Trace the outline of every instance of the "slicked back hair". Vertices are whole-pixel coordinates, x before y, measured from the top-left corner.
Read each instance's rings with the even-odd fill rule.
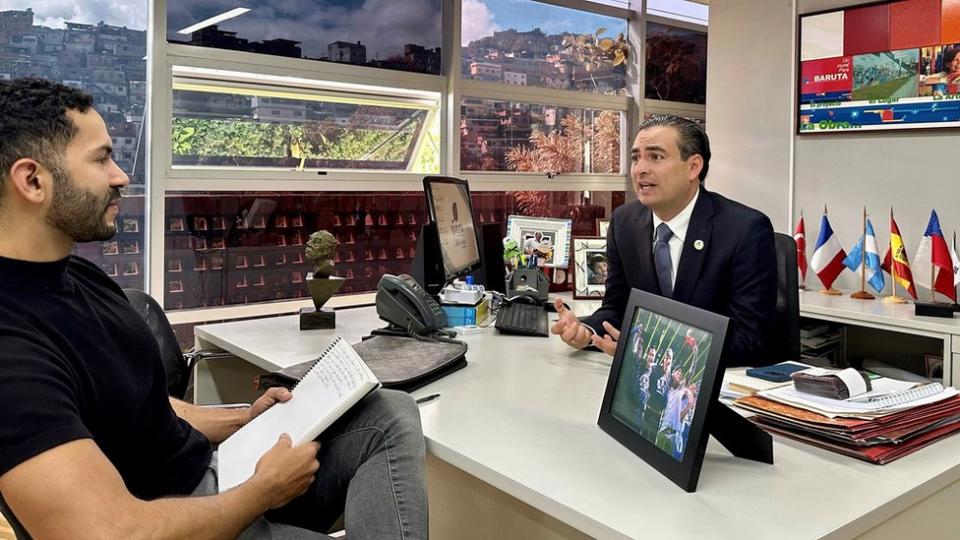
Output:
[[[17,160],[25,158],[35,159],[51,170],[61,169],[63,156],[67,146],[76,133],[78,128],[67,115],[67,110],[87,111],[92,105],[93,97],[81,91],[55,82],[37,78],[21,78],[9,81],[0,81],[0,204],[4,190],[4,186],[12,166]]]
[[[700,183],[703,184],[708,172],[711,154],[709,140],[702,128],[696,123],[688,119],[673,114],[656,114],[643,121],[637,132],[641,132],[649,128],[658,126],[675,128],[678,133],[678,142],[681,158],[685,161],[695,154],[699,154],[703,160],[703,167],[699,174]]]

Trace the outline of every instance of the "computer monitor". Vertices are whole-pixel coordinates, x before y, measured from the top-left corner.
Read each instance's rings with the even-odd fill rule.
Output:
[[[736,455],[772,464],[772,443],[769,436],[716,401],[722,378],[721,362],[731,323],[726,317],[640,290],[632,290],[627,306],[598,421],[600,427],[667,477],[687,491],[695,491],[709,434],[713,434]],[[732,449],[728,443],[732,438],[738,447]]]
[[[466,181],[449,177],[427,176],[422,180],[428,203],[429,217],[435,227],[442,263],[444,281],[450,281],[479,269],[482,263],[481,253],[478,238],[478,229],[475,224],[469,189]]]

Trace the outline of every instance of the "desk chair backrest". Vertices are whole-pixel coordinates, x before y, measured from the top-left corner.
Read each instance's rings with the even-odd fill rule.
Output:
[[[154,299],[144,292],[136,289],[124,289],[124,292],[132,306],[148,325],[158,344],[167,379],[168,392],[170,396],[180,399],[184,398],[188,386],[190,375],[190,367],[181,350],[172,328],[162,309]]]
[[[775,238],[777,258],[777,300],[772,333],[768,348],[768,359],[771,364],[783,361],[800,359],[798,271],[795,240],[787,234],[775,233]]]

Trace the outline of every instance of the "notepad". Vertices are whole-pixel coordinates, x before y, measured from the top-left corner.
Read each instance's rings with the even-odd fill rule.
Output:
[[[294,446],[313,440],[362,398],[379,387],[380,383],[353,348],[339,336],[321,353],[314,364],[292,390],[293,396],[289,401],[276,404],[237,431],[220,445],[218,451],[219,492],[223,492],[245,482],[253,475],[256,464],[265,452],[274,446],[282,433],[289,433]]]
[[[943,392],[944,388],[941,383],[936,382],[901,391],[884,395],[874,396],[867,398],[867,402],[878,405],[881,408],[891,407],[909,403],[923,399]]]

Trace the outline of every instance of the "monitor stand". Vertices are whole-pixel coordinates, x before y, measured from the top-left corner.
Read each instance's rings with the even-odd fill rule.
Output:
[[[707,423],[708,433],[713,436],[729,451],[737,457],[769,464],[773,464],[772,436],[747,419],[741,416],[719,401],[715,400],[710,405]]]

